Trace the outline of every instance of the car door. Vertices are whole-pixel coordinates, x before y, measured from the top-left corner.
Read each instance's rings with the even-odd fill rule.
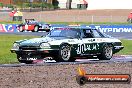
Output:
[[[99,32],[94,31],[91,29],[83,29],[82,32],[82,44],[80,46],[80,52],[82,55],[86,55],[95,54],[99,52],[100,46],[99,42],[97,40],[96,42],[97,38],[96,39],[97,35],[96,33],[97,33]],[[98,34],[100,37],[99,36],[99,40],[101,36]],[[97,32],[95,33],[93,32]]]
[[[30,23],[28,25],[28,29],[29,31],[33,31],[36,24]]]

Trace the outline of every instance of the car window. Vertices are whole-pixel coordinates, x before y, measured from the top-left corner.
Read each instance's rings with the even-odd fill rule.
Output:
[[[83,29],[83,38],[93,38],[93,33],[92,35],[91,29]]]
[[[25,24],[34,24],[38,22],[33,19],[25,19]]]
[[[54,29],[50,32],[48,36],[49,36],[53,37],[51,36],[56,37],[67,37],[78,38],[78,37],[80,33],[81,32],[77,29],[71,28],[56,28]]]
[[[50,36],[59,36],[61,34],[61,30],[53,30],[50,32]]]
[[[97,30],[93,29],[92,31],[95,38],[99,38],[103,37]]]

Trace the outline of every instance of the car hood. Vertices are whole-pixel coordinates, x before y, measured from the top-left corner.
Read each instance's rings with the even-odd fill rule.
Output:
[[[35,38],[27,40],[24,41],[20,43],[20,46],[38,46],[42,43],[48,42],[56,40],[56,39],[48,37],[44,37],[46,38]]]

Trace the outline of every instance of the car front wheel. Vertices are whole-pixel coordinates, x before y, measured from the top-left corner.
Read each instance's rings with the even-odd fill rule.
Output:
[[[58,62],[66,62],[75,61],[75,59],[71,57],[71,46],[67,44],[62,44],[60,47],[58,59],[57,57],[56,60]]]
[[[112,45],[104,45],[102,53],[99,55],[98,56],[99,60],[110,60],[112,58],[113,54],[113,49]]]
[[[34,32],[38,32],[39,27],[37,26],[34,27]]]
[[[23,32],[23,27],[21,25],[19,28],[20,33],[21,32]]]

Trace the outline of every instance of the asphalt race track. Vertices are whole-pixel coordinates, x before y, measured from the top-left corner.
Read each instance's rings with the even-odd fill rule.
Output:
[[[18,32],[14,33],[6,32],[0,32],[0,34],[9,34],[22,35],[27,35],[40,36],[44,36],[49,33],[45,32]],[[126,32],[120,33],[109,33],[111,32],[107,33],[109,32],[105,33],[113,37],[123,39],[132,39],[131,33],[124,33]]]
[[[9,32],[0,32],[0,36],[1,34],[5,34],[16,35],[27,35],[40,36],[44,36],[49,33],[45,32],[15,32],[17,33],[13,32],[15,33]]]
[[[132,39],[132,33],[130,32],[121,32],[115,33],[111,32],[107,32],[105,33],[113,37],[121,39]],[[12,33],[6,32],[8,33],[4,32],[0,32],[0,34],[9,34],[22,35],[29,35],[40,36],[44,36],[49,33],[45,32],[20,32]]]
[[[56,62],[53,60],[42,60],[44,61],[40,60],[42,61],[37,61],[33,64],[26,64],[22,63],[18,64],[1,64],[0,67],[14,67],[29,66],[42,66],[49,65],[47,66],[52,65],[67,65],[72,64],[70,65],[79,64],[83,64],[98,63],[114,63],[112,62],[117,63],[128,62],[132,62],[132,55],[126,56],[123,55],[119,56],[112,56],[114,57],[110,60],[105,60],[91,59],[78,59],[74,62]]]
[[[41,61],[36,61],[35,64],[30,65],[26,64],[21,63],[23,64],[6,64],[0,65],[0,67],[7,67],[5,66],[9,67],[12,66],[10,67],[14,66],[12,67],[17,66],[27,66],[40,65],[47,64],[45,65],[49,65],[53,64],[51,65],[55,64],[53,65],[58,64],[78,64],[85,63],[83,64],[88,63],[103,63],[118,62],[132,62],[132,55],[126,55],[128,56],[122,55],[118,56],[120,55],[116,56],[112,56],[114,57],[110,60],[105,60],[91,59],[79,59],[75,61],[77,62],[63,62],[57,63],[53,60]],[[132,40],[132,35],[131,37],[132,34],[131,33],[127,33],[123,32],[124,33],[105,33],[113,37],[121,39],[127,39]],[[20,35],[29,35],[40,36],[44,36],[48,33],[46,32],[18,32],[16,33],[0,33],[0,35],[3,34],[8,34],[13,35],[11,34]]]
[[[105,33],[113,37],[120,39],[128,39],[132,40],[132,33],[130,32],[120,32],[116,33],[110,32],[109,33]]]

